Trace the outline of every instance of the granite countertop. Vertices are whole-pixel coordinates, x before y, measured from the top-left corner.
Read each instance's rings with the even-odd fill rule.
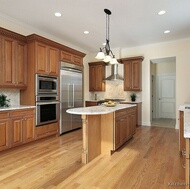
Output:
[[[185,109],[184,112],[184,138],[190,138],[190,109]]]
[[[0,111],[5,111],[14,110],[23,109],[32,108],[36,108],[36,106],[32,106],[22,105],[14,105],[16,106],[4,107],[0,107]]]
[[[81,115],[93,115],[108,114],[114,112],[118,110],[132,107],[136,106],[137,105],[127,104],[117,104],[116,106],[112,107],[107,107],[103,105],[97,106],[86,107],[76,108],[66,110],[67,113]]]
[[[142,101],[123,101],[119,102],[122,104],[123,103],[135,103],[133,104],[138,103],[142,103]]]

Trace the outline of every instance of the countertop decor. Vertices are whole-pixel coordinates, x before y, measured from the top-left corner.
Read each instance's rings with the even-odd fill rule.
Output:
[[[3,94],[1,94],[0,97],[0,107],[7,107],[11,106],[9,105],[10,101],[10,99],[7,99],[7,96]]]

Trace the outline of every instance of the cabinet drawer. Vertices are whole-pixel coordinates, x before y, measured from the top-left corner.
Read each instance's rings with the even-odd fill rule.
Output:
[[[132,107],[127,109],[127,113],[131,113],[136,111],[136,107]]]
[[[115,115],[116,119],[120,119],[120,117],[125,116],[127,113],[126,109],[122,110],[119,110],[115,112]]]
[[[4,111],[0,112],[0,118],[8,118],[10,115],[9,111]]]
[[[23,109],[25,110],[21,109],[23,110],[14,110],[10,111],[10,115],[11,117],[18,116],[32,115],[35,114],[35,109]]]

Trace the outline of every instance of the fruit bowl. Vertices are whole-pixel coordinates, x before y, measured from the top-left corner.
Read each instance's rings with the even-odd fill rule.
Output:
[[[115,102],[105,102],[101,104],[107,107],[113,107],[117,105],[117,103]]]

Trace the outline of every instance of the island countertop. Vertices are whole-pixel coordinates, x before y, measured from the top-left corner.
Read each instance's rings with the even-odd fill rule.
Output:
[[[119,110],[132,107],[137,106],[134,104],[135,105],[131,104],[117,104],[116,106],[112,107],[107,107],[103,105],[87,107],[75,108],[66,110],[67,113],[81,115],[95,115],[108,114],[116,111]]]

